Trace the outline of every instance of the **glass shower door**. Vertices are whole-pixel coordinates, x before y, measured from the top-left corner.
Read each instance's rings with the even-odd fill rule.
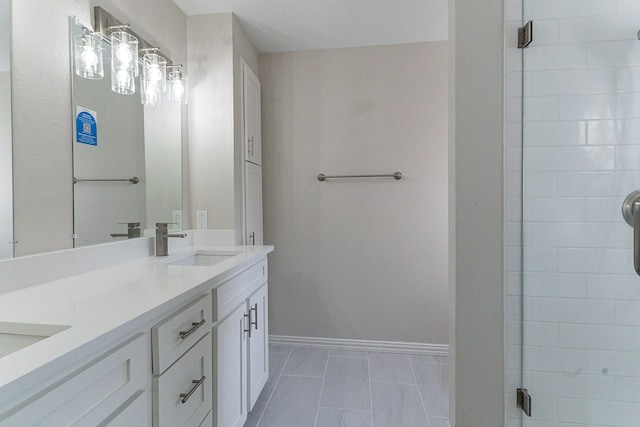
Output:
[[[633,230],[622,217],[621,208],[626,196],[640,188],[640,23],[640,0],[524,0],[524,21],[533,20],[533,43],[524,50],[523,119],[523,385],[532,397],[532,417],[524,417],[525,427],[567,427],[640,426],[640,278],[634,270],[634,247]]]

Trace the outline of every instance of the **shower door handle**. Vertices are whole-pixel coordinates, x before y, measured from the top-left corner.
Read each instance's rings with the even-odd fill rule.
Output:
[[[640,190],[636,190],[627,196],[627,197],[623,203],[622,210],[623,216],[626,221],[633,229],[633,256],[634,268],[637,274],[640,275]]]

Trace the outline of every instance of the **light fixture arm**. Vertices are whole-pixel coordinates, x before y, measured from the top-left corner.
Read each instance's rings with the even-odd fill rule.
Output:
[[[144,49],[158,49],[154,52],[166,59],[168,65],[172,65],[173,63],[170,58],[159,50],[155,45],[148,42],[143,38],[139,36],[136,32],[132,30],[130,25],[120,21],[100,6],[94,6],[94,22],[95,32],[100,33],[106,36],[115,30],[125,31],[135,37],[139,43],[139,56],[144,55]]]

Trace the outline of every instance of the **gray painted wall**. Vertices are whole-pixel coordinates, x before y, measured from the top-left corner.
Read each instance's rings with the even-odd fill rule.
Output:
[[[453,411],[456,427],[499,427],[504,425],[504,374],[503,222],[503,53],[504,37],[503,0],[450,0],[450,10],[454,23],[450,27],[450,39],[454,61],[450,72],[454,82],[451,120],[455,120],[455,128],[450,142],[455,155],[451,166],[455,182],[451,189],[455,205],[449,214],[456,226],[450,237],[455,246],[455,279],[452,284],[454,294],[455,326],[451,332],[454,354],[454,371],[455,401]]]
[[[262,88],[264,207],[265,244],[275,244],[276,250],[270,257],[270,332],[279,335],[448,344],[447,257],[447,42],[433,42],[390,46],[339,49],[260,55],[260,67]],[[319,173],[332,174],[387,173],[401,170],[404,179],[328,181],[321,184],[316,178]]]
[[[232,13],[222,13],[192,16],[188,17],[188,31],[190,78],[190,98],[191,110],[189,118],[191,167],[193,180],[190,191],[193,214],[198,210],[206,210],[208,214],[208,229],[234,230],[236,243],[241,244],[242,220],[242,187],[243,173],[242,108],[241,97],[242,83],[240,61],[241,56],[258,74],[258,54]]]

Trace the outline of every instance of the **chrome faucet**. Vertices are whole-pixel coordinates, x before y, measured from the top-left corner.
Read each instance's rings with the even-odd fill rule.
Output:
[[[168,223],[156,223],[156,237],[155,241],[156,245],[156,256],[168,256],[168,238],[173,237],[183,238],[187,235],[182,233],[178,234],[168,234]]]

